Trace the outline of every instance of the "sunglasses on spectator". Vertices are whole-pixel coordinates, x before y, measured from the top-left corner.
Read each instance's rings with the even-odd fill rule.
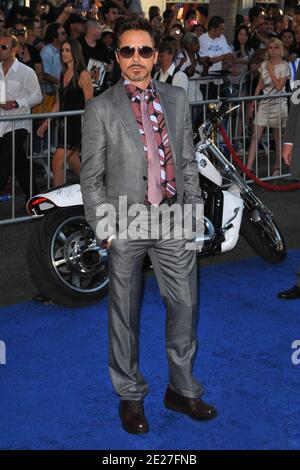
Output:
[[[132,47],[134,46],[125,46],[121,48],[116,49],[120,56],[127,59],[133,57],[134,54],[136,50],[137,50],[140,56],[141,57],[145,59],[149,58],[153,56],[154,50],[152,47],[148,46]]]
[[[26,30],[24,29],[15,29],[12,31],[12,35],[13,34],[16,36],[26,35]]]
[[[8,50],[9,48],[9,46],[7,45],[0,45],[0,49],[4,50]]]
[[[0,17],[0,22],[5,22],[5,20],[1,18]]]

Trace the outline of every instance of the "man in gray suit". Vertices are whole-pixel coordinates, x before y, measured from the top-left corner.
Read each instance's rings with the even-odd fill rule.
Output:
[[[299,131],[300,127],[300,90],[299,86],[300,82],[300,66],[298,65],[296,76],[296,80],[294,83],[294,91],[291,99],[291,103],[284,138],[284,142],[282,150],[282,156],[285,162],[290,168],[291,173],[296,179],[300,179],[300,135]],[[287,300],[300,299],[300,264],[297,270],[297,280],[295,285],[289,289],[282,291],[278,293],[278,298]]]
[[[109,303],[109,367],[112,383],[121,400],[119,410],[123,428],[130,433],[140,434],[149,431],[148,423],[144,413],[143,400],[148,391],[148,386],[138,367],[138,334],[140,301],[142,286],[142,273],[144,258],[149,252],[167,310],[166,342],[169,371],[169,382],[164,399],[165,407],[186,414],[196,420],[211,419],[217,414],[215,408],[205,403],[199,398],[202,393],[202,387],[192,375],[193,360],[196,352],[197,294],[196,251],[185,250],[186,239],[155,237],[147,236],[152,228],[150,222],[146,235],[138,239],[121,236],[119,228],[123,223],[123,215],[119,210],[120,198],[126,196],[129,207],[135,204],[143,205],[142,217],[148,221],[152,207],[167,207],[184,204],[201,205],[202,201],[194,149],[189,109],[184,90],[151,80],[151,71],[157,59],[151,27],[147,21],[142,19],[130,19],[123,22],[117,32],[117,48],[116,56],[122,72],[122,79],[113,87],[87,104],[83,127],[81,179],[82,193],[86,216],[100,244],[99,227],[103,214],[99,217],[99,209],[111,204],[116,210],[120,222],[117,231],[105,241],[108,248],[110,276]]]

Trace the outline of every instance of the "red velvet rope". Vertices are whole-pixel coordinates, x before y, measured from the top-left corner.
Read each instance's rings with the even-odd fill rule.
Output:
[[[224,128],[220,126],[220,132],[229,151],[233,159],[233,160],[246,175],[257,184],[262,187],[272,191],[284,192],[296,189],[299,189],[299,182],[286,185],[276,185],[272,184],[262,181],[258,178],[248,169],[244,165],[236,153],[230,141]]]

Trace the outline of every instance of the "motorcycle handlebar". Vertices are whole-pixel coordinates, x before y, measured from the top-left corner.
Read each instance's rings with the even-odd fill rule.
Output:
[[[204,123],[198,128],[198,132],[200,139],[201,144],[207,138],[211,131],[213,127],[219,127],[226,115],[231,113],[235,109],[239,108],[240,105],[233,106],[232,108],[228,107],[231,105],[227,101],[220,101],[215,105],[213,109],[210,110],[208,117]]]

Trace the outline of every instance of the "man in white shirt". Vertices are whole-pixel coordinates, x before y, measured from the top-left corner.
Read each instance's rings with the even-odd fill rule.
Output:
[[[8,121],[0,121],[0,191],[3,189],[12,173],[13,143],[13,137],[14,135],[15,157],[15,173],[22,188],[26,195],[26,199],[30,197],[30,165],[26,155],[26,145],[28,132],[30,131],[30,120],[26,119],[13,121],[9,119],[12,115],[21,115],[30,114],[31,108],[39,104],[42,100],[42,95],[36,74],[31,68],[20,62],[15,57],[18,50],[18,40],[14,35],[0,36],[0,83],[1,89],[0,116],[7,116]],[[32,194],[38,193],[38,189],[33,177],[32,182]]]
[[[175,66],[174,60],[175,52],[171,43],[167,41],[164,41],[158,44],[158,62],[160,66],[160,70],[155,74],[154,78],[162,82],[167,83],[184,88],[187,93],[189,83],[187,75]]]
[[[223,33],[224,31],[224,19],[219,16],[213,16],[208,23],[208,32],[199,36],[200,52],[200,57],[208,57],[211,64],[208,70],[208,75],[212,72],[218,72],[222,70],[223,63],[226,62],[232,64],[234,60],[234,55]],[[203,93],[205,98],[207,94],[208,99],[216,98],[217,89],[217,85],[223,83],[216,80],[213,82],[209,82],[209,88],[208,93]]]

